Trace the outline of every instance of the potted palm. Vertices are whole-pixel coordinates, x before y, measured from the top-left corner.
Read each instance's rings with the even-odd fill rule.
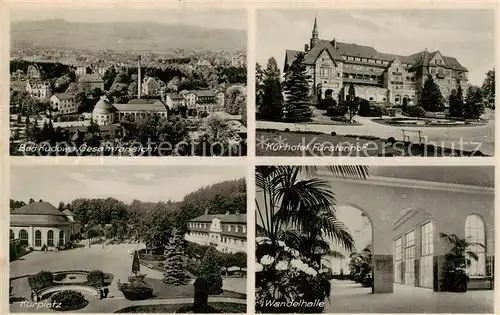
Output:
[[[452,246],[450,252],[445,255],[445,262],[443,282],[443,287],[444,291],[455,292],[467,292],[467,285],[469,278],[466,271],[467,267],[471,266],[473,260],[477,261],[479,258],[477,254],[469,249],[472,246],[479,246],[484,247],[484,245],[476,242],[470,242],[465,239],[460,238],[454,234],[450,234],[440,233],[440,237],[448,241]]]

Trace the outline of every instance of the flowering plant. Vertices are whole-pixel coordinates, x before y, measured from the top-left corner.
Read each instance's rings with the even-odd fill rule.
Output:
[[[291,312],[298,313],[319,313],[323,311],[325,299],[330,295],[330,284],[325,275],[318,271],[319,265],[308,258],[302,255],[299,251],[288,246],[283,241],[278,241],[274,244],[269,238],[263,237],[258,237],[256,247],[256,308],[258,312],[275,313]]]

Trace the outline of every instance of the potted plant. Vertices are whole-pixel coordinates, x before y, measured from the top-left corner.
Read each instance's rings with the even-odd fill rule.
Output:
[[[472,259],[477,261],[479,258],[477,254],[469,250],[470,246],[479,246],[484,247],[484,245],[476,242],[470,242],[465,239],[460,238],[454,234],[450,234],[440,233],[440,237],[448,241],[452,246],[450,252],[445,255],[445,260],[446,260],[444,269],[443,286],[444,291],[455,292],[467,292],[467,283],[469,280],[466,270],[472,263]]]

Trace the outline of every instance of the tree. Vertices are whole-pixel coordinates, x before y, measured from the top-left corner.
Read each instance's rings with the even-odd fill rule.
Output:
[[[478,119],[484,112],[484,106],[483,99],[480,88],[476,86],[470,86],[467,91],[466,99],[465,99],[463,111],[463,117],[467,119]]]
[[[206,152],[207,154],[214,155],[223,155],[229,152],[230,144],[231,140],[234,140],[236,135],[235,131],[229,123],[228,121],[221,117],[216,115],[212,115],[206,119],[203,126],[204,134],[206,137],[206,139],[211,146],[211,152]]]
[[[87,100],[87,96],[85,92],[79,92],[75,94],[75,103],[77,104],[79,111],[84,111],[86,108]]]
[[[312,111],[309,106],[310,102],[309,93],[310,92],[309,81],[310,77],[307,73],[307,69],[304,63],[305,55],[304,53],[299,53],[296,58],[288,69],[285,75],[284,90],[286,97],[286,106],[285,119],[290,122],[301,122],[310,121],[312,116]]]
[[[99,147],[101,143],[102,137],[100,133],[100,129],[98,124],[92,119],[91,120],[89,126],[87,126],[85,134],[85,141],[87,146],[92,147]]]
[[[140,264],[139,260],[138,251],[134,251],[134,254],[132,264],[132,272],[136,277],[140,271]]]
[[[336,203],[333,193],[326,182],[319,178],[303,179],[300,174],[311,172],[310,168],[298,166],[264,166],[256,168],[256,185],[265,195],[264,201],[256,199],[258,229],[261,235],[269,238],[274,245],[279,241],[284,241],[290,246],[319,264],[322,255],[330,251],[329,239],[333,239],[348,251],[354,250],[354,241],[347,228],[336,216],[336,211],[334,207]],[[366,178],[367,172],[367,167],[327,167],[336,176],[345,177]]]
[[[372,270],[371,266],[372,262],[371,246],[367,246],[360,252],[355,252],[350,255],[349,268],[351,277],[357,282],[362,284],[363,286],[368,287],[372,286],[373,280],[371,274]]]
[[[182,234],[176,230],[172,239],[166,249],[166,256],[163,282],[166,284],[169,284],[177,286],[186,284],[189,278],[184,268],[184,259],[185,255],[184,250],[184,242]]]
[[[224,107],[225,111],[231,114],[238,114],[240,111],[242,107],[246,107],[246,98],[244,98],[244,92],[242,87],[240,86],[233,86],[229,88],[226,90],[225,101]]]
[[[431,112],[438,112],[444,110],[444,101],[439,86],[435,82],[432,76],[429,74],[426,79],[422,87],[419,92],[419,105],[425,110]]]
[[[453,89],[451,92],[449,99],[449,115],[452,117],[462,117],[463,115],[463,98],[461,85],[460,84],[457,90]]]
[[[66,207],[65,203],[64,202],[60,202],[58,206],[58,210],[62,212]]]
[[[348,91],[348,100],[355,100],[356,97],[354,85],[351,83],[350,83]]]
[[[484,248],[486,245],[475,242],[470,242],[465,239],[461,239],[457,235],[453,234],[439,233],[440,237],[446,240],[452,247],[449,253],[445,254],[445,261],[446,261],[444,269],[443,286],[444,291],[466,291],[468,278],[465,270],[472,265],[472,260],[478,260],[479,258],[477,254],[469,249],[472,246],[479,246]]]
[[[201,278],[204,278],[209,283],[210,287],[210,293],[215,294],[220,294],[222,291],[222,279],[220,267],[220,263],[217,259],[218,255],[215,248],[209,247],[204,256],[202,260],[199,273]]]
[[[261,99],[261,103],[259,109],[259,119],[274,121],[281,121],[283,114],[283,97],[281,83],[281,75],[276,61],[272,56],[268,61],[267,66],[263,73],[263,79],[259,91]]]
[[[104,83],[104,88],[105,90],[109,90],[115,80],[115,79],[117,75],[115,67],[109,67],[105,72],[102,79],[103,79]]]
[[[486,78],[485,78],[481,88],[482,95],[489,105],[494,105],[495,101],[495,69],[493,68],[493,69],[488,71],[486,74]]]
[[[32,198],[29,199],[29,204],[33,203],[36,201]]]

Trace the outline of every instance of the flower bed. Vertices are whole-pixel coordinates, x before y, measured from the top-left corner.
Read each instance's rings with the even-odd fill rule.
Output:
[[[66,290],[57,293],[52,296],[51,299],[52,304],[51,309],[58,311],[69,311],[78,310],[83,308],[87,306],[88,302],[85,298],[83,294],[80,292],[70,290]]]
[[[129,280],[133,280],[128,283],[122,283],[118,282],[118,288],[123,294],[126,299],[131,300],[141,300],[148,299],[153,297],[153,290],[150,285],[146,283],[143,279],[136,278]]]

